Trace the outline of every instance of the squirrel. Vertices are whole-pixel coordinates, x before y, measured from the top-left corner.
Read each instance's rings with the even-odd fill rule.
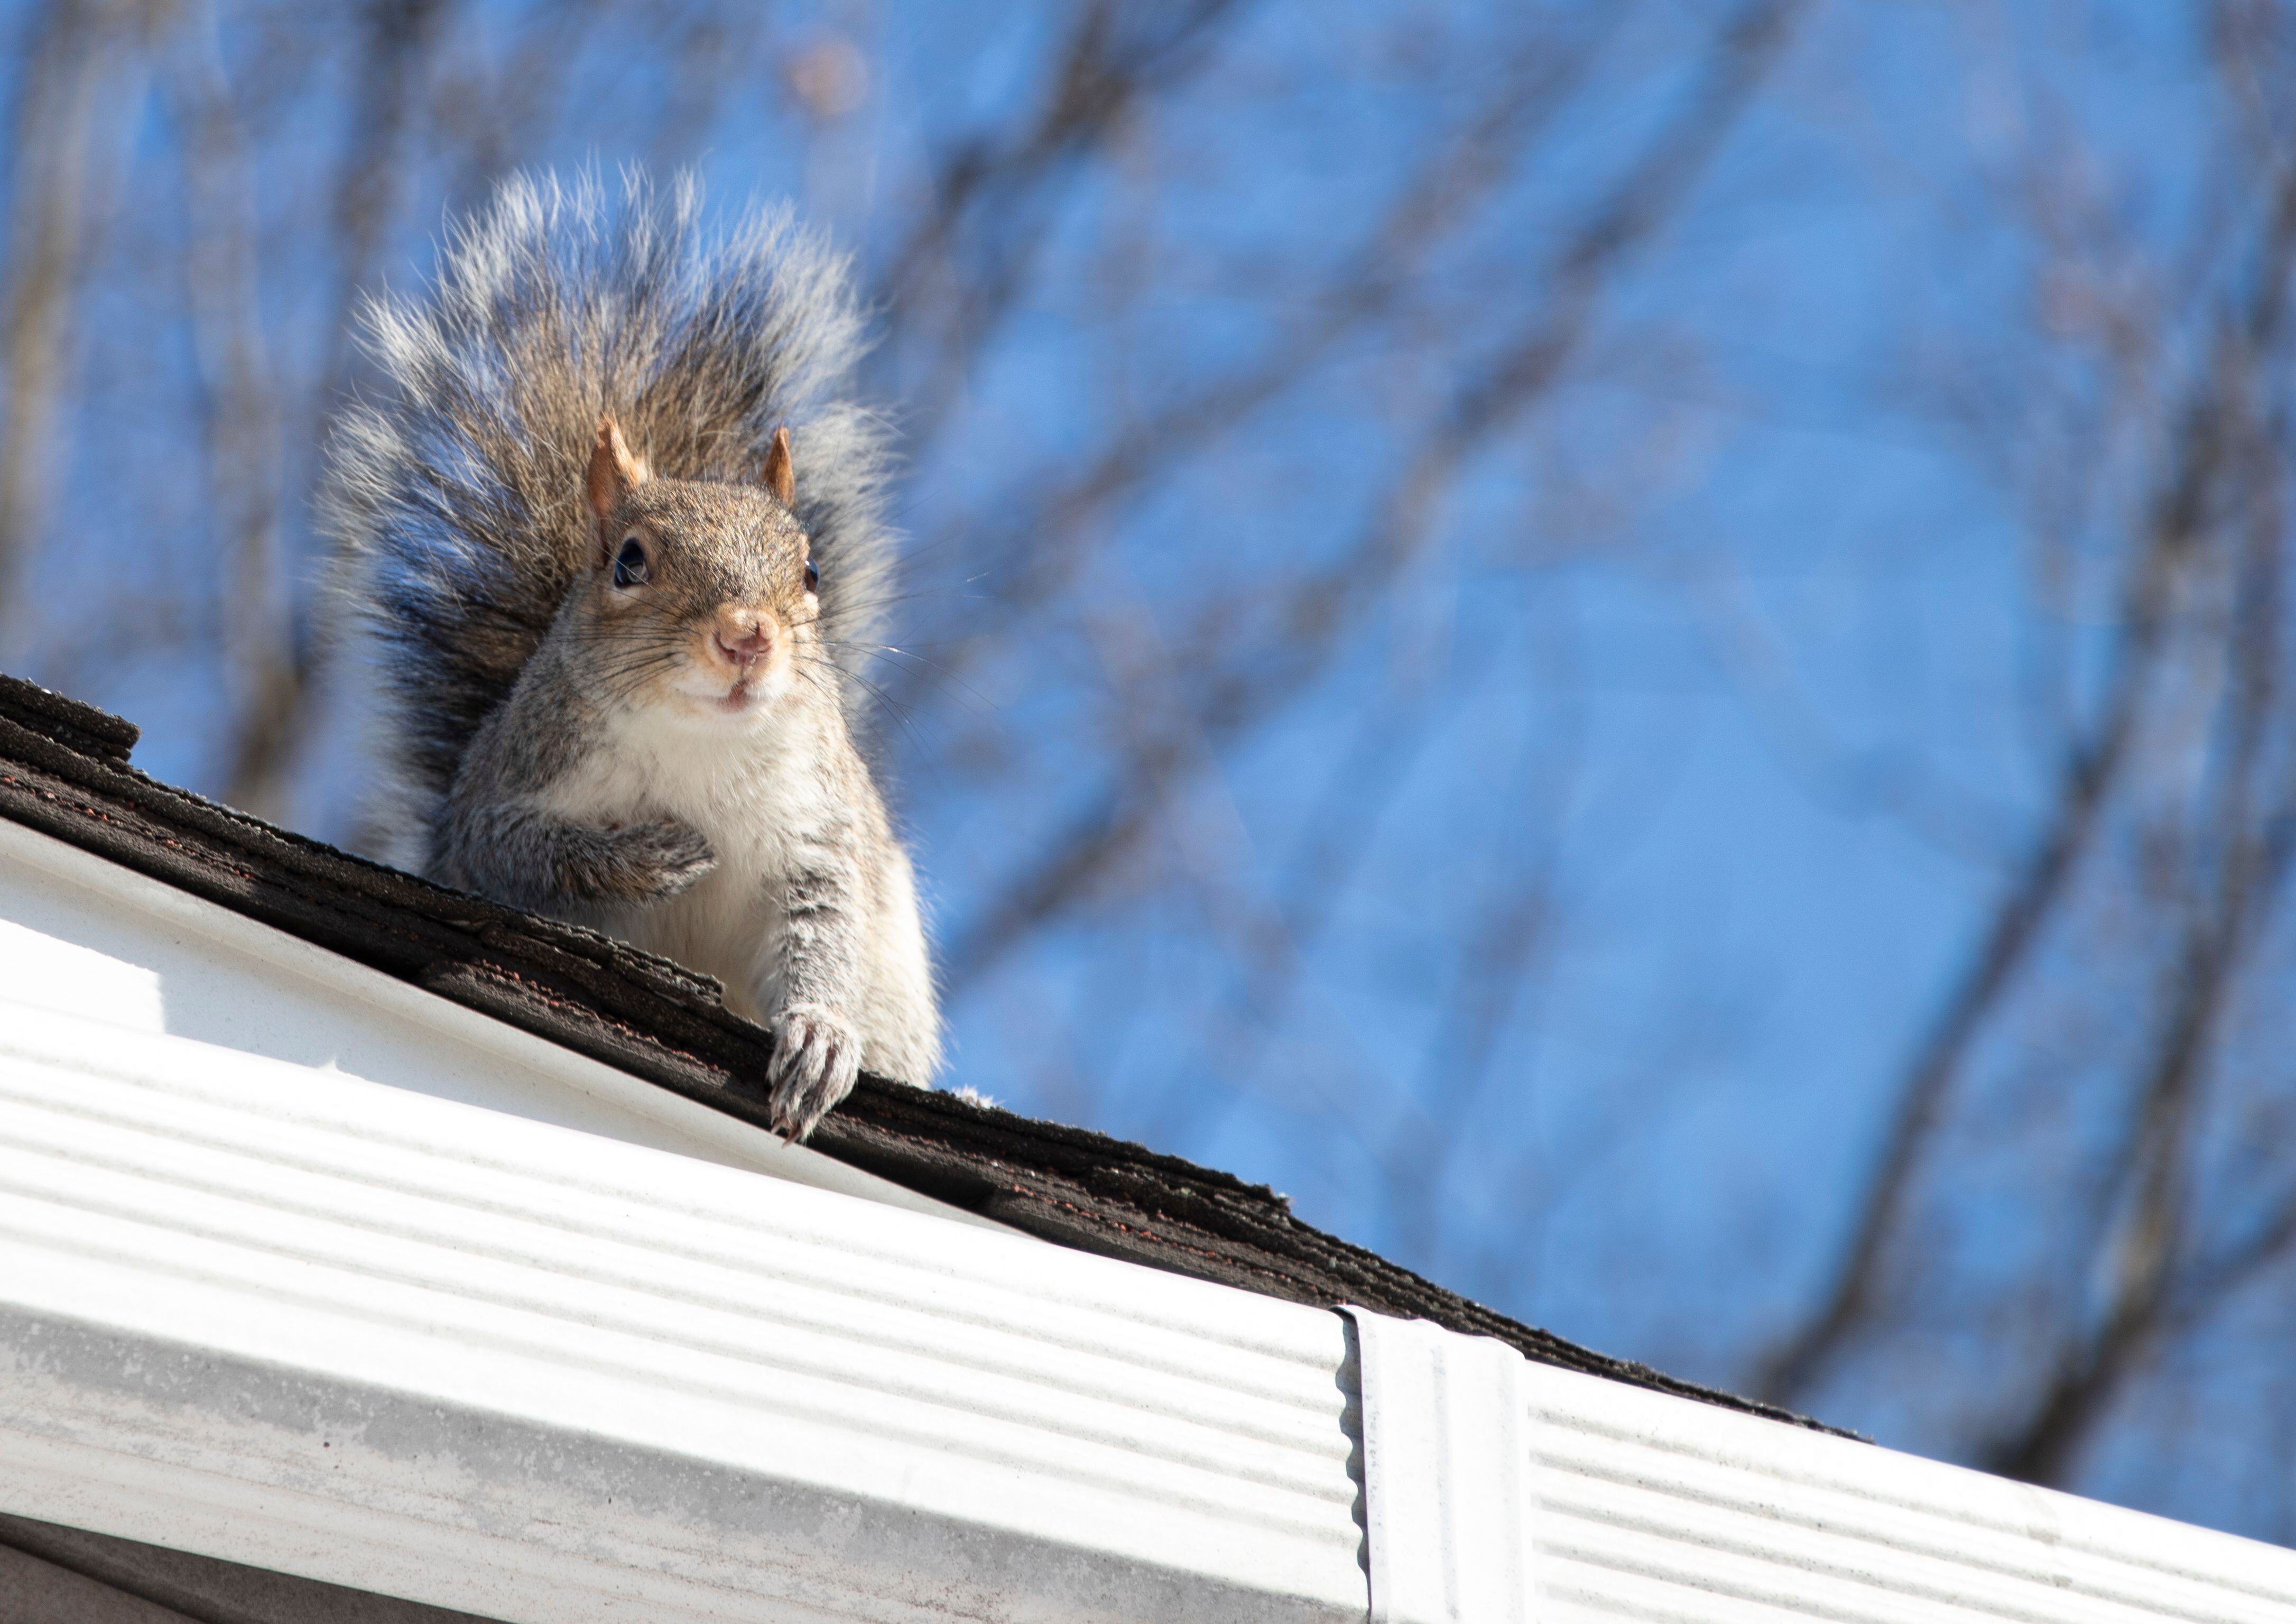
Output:
[[[865,685],[855,668],[872,644],[896,545],[884,517],[887,437],[879,419],[841,393],[864,347],[848,266],[781,211],[754,211],[727,234],[706,233],[691,183],[663,196],[634,175],[616,212],[599,182],[514,178],[446,235],[431,297],[369,296],[361,334],[387,389],[347,408],[330,438],[320,517],[340,547],[336,603],[376,648],[391,789],[378,814],[390,854],[435,881],[605,931],[719,980],[727,1006],[770,1029],[767,1120],[787,1139],[802,1140],[863,1070],[922,1087],[941,1064],[940,1025],[914,876],[858,746]]]

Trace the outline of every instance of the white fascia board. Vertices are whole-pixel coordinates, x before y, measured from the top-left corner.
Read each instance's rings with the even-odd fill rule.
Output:
[[[0,1005],[0,1509],[529,1624],[633,1620],[1363,1620],[1390,1624],[1767,1624],[1818,1619],[1839,1624],[2296,1624],[2296,1554],[1521,1359],[1501,1344],[1359,1311],[1338,1316],[1046,1244],[929,1202],[72,848],[0,822],[0,985],[23,1002]]]
[[[917,1193],[729,1116],[36,831],[0,818],[0,984],[10,999],[135,1030],[176,1035],[792,1180],[1005,1233],[1005,1226]]]
[[[1529,1374],[1542,1620],[1666,1619],[1693,1624],[1736,1624],[1784,1618],[1841,1620],[1845,1624],[2150,1624],[2164,1619],[2223,1624],[2296,1624],[2296,1552],[1940,1463],[1556,1370],[1533,1366]]]
[[[1358,1342],[1372,1617],[1379,1624],[1574,1624],[1664,1620],[1671,1624],[2296,1624],[2296,1553],[1651,1390],[1527,1362],[1497,1342],[1349,1309]]]
[[[529,1624],[615,1620],[1361,1620],[1365,1601],[1343,1386],[1345,1329],[1334,1315],[611,1139],[213,1046],[20,1006],[0,1008],[0,1509]]]

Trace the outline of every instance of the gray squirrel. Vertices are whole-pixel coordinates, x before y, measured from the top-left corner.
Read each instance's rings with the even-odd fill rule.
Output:
[[[320,514],[343,551],[335,592],[378,650],[393,787],[383,816],[393,857],[439,882],[602,930],[719,979],[728,1005],[774,1033],[767,1110],[775,1129],[800,1139],[849,1092],[859,1070],[923,1086],[941,1063],[940,1028],[914,874],[855,740],[862,709],[857,664],[873,644],[895,547],[883,514],[887,450],[880,420],[841,394],[862,348],[862,322],[843,262],[780,212],[753,213],[730,233],[709,234],[690,184],[663,194],[631,177],[616,209],[601,182],[514,179],[447,235],[430,298],[371,297],[362,326],[387,389],[347,410],[331,440]]]

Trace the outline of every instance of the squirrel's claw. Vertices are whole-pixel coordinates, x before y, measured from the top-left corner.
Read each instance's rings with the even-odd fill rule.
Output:
[[[808,1136],[821,1118],[851,1091],[859,1070],[859,1039],[852,1025],[836,1011],[817,1004],[800,1004],[788,1006],[772,1026],[776,1045],[769,1070],[768,1112],[772,1128],[793,1144]]]
[[[623,884],[635,900],[657,901],[679,894],[713,870],[718,860],[709,840],[693,826],[670,818],[611,831],[613,861],[621,868]]]

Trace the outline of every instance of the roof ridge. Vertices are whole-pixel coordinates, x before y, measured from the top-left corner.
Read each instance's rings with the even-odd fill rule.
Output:
[[[18,677],[0,673],[0,709],[14,719],[59,743],[105,759],[125,763],[140,738],[142,729],[121,717]]]
[[[449,889],[302,836],[149,776],[127,759],[141,731],[119,717],[0,674],[0,815],[769,1130],[763,1089],[770,1034],[725,1007],[718,982],[603,934]],[[1533,1359],[1827,1431],[1839,1431],[1768,1405],[1669,1377],[1523,1325],[1296,1218],[1287,1198],[1263,1185],[1086,1128],[1043,1121],[955,1094],[864,1077],[850,1097],[822,1121],[808,1144],[832,1158],[1050,1241],[1321,1307],[1346,1303],[1502,1340]]]

